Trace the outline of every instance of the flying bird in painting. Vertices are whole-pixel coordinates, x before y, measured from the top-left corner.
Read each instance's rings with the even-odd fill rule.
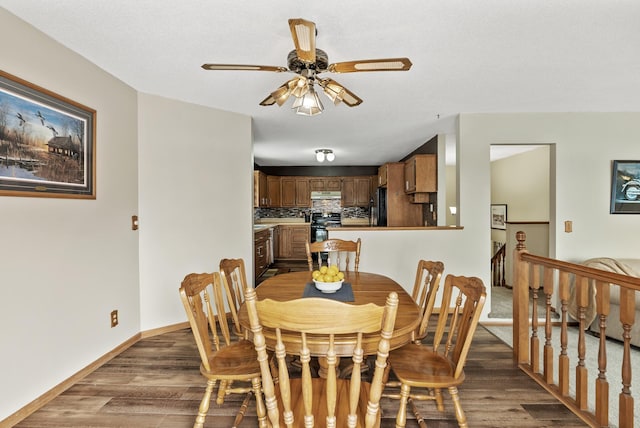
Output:
[[[19,111],[16,115],[16,116],[19,120],[20,121],[19,126],[23,126],[26,121]]]
[[[41,123],[44,127],[44,125],[45,118],[40,111],[37,111],[37,112],[36,116],[40,118]]]
[[[47,128],[51,130],[55,137],[56,136],[58,135],[58,133],[53,126],[46,126]]]

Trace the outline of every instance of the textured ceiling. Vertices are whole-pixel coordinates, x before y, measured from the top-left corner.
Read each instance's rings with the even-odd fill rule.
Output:
[[[52,3],[39,0],[0,0],[2,6],[142,93],[148,93],[253,116],[255,162],[261,165],[313,165],[315,148],[332,148],[336,154],[335,165],[376,165],[402,158],[435,135],[455,133],[456,116],[461,113],[495,112],[640,111],[640,2],[633,0],[574,0],[552,1],[530,0],[472,0],[340,1],[306,2],[298,0],[252,1],[208,0],[60,0]],[[259,102],[293,75],[282,73],[242,71],[205,71],[199,67],[204,62],[286,66],[287,53],[294,47],[286,20],[301,17],[317,23],[317,47],[328,52],[330,62],[406,56],[414,63],[411,71],[334,74],[330,75],[365,101],[359,107],[335,106],[321,94],[326,111],[317,117],[297,116],[290,108],[291,100],[283,106],[259,107]]]

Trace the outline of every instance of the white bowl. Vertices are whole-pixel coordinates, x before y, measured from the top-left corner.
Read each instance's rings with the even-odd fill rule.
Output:
[[[334,282],[324,282],[318,281],[314,279],[313,282],[315,283],[315,287],[320,291],[324,293],[333,293],[340,289],[344,280],[342,280]]]

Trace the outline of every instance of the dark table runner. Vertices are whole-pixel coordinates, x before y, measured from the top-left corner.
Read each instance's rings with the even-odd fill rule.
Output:
[[[324,293],[317,289],[314,283],[307,283],[304,290],[302,298],[313,297],[318,297],[327,298],[340,301],[347,302],[351,302],[355,301],[355,300],[351,284],[346,282],[344,282],[339,290],[333,293]]]

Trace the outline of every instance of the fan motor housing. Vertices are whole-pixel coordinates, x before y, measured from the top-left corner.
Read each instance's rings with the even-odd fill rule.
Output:
[[[298,73],[305,69],[314,69],[318,71],[322,71],[327,70],[329,64],[328,60],[328,56],[326,52],[320,49],[316,49],[316,59],[315,63],[311,64],[306,63],[298,58],[296,50],[292,50],[288,55],[287,61],[289,70]]]

